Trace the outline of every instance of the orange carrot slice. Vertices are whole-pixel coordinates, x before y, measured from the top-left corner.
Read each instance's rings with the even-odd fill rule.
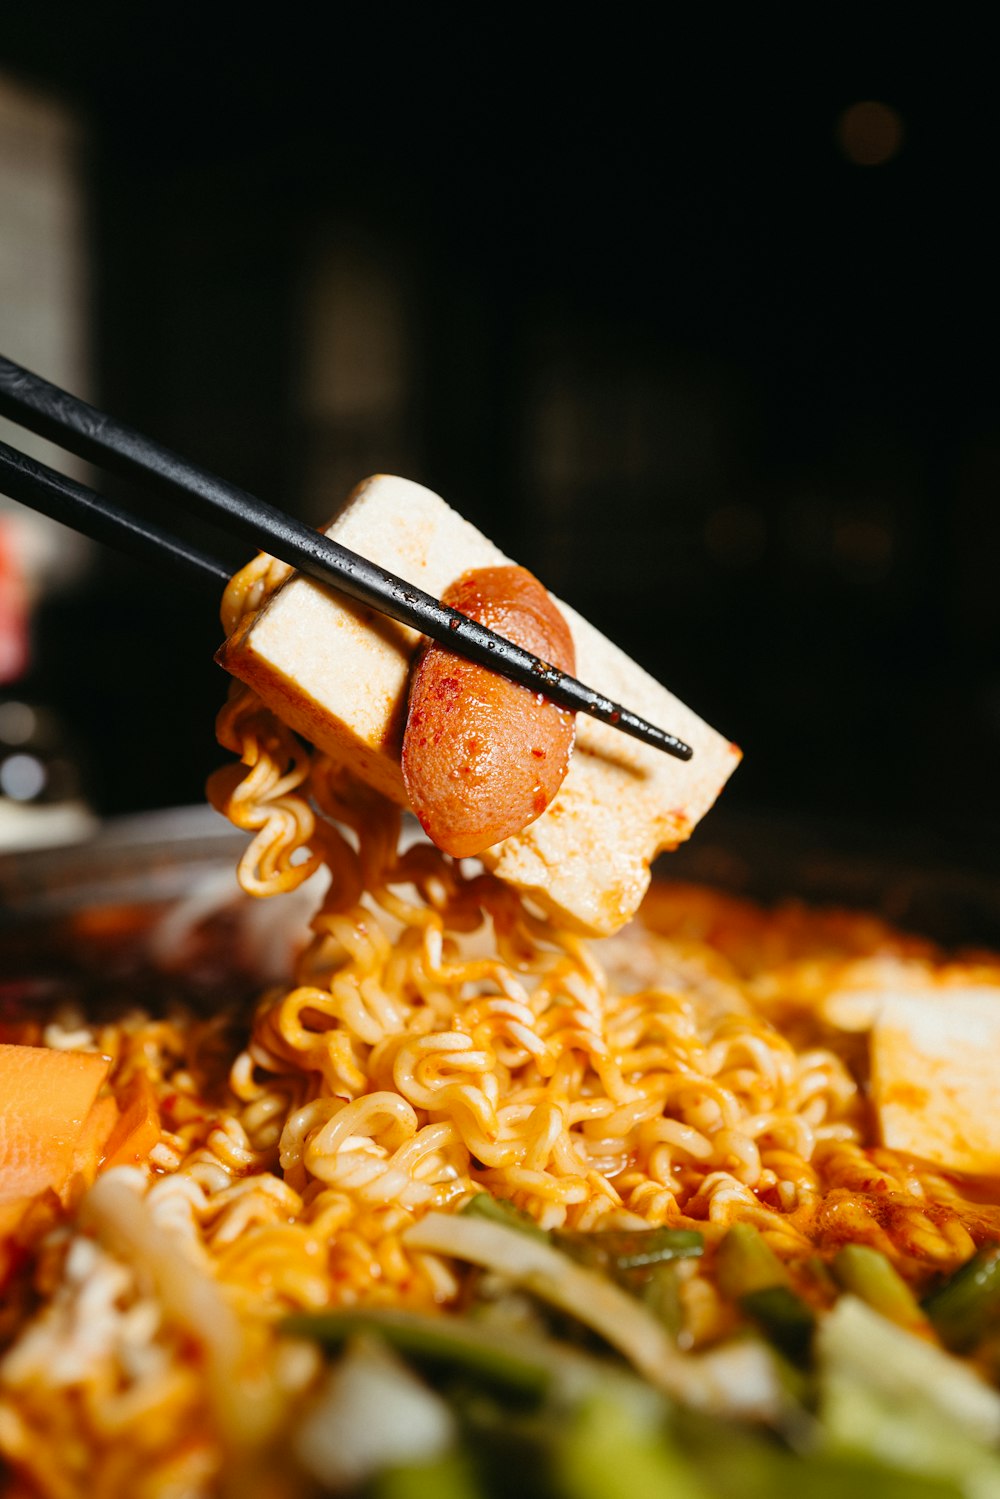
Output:
[[[83,1124],[74,1152],[73,1175],[79,1177],[86,1186],[92,1185],[106,1156],[109,1138],[120,1120],[119,1106],[114,1096],[107,1094],[96,1099]]]
[[[124,1164],[134,1165],[144,1162],[159,1139],[161,1126],[157,1099],[150,1080],[145,1073],[140,1072],[135,1074],[121,1094],[119,1101],[120,1114],[107,1138],[101,1169]]]
[[[33,1197],[50,1187],[60,1193],[74,1169],[75,1155],[83,1128],[110,1065],[109,1060],[98,1054],[56,1050],[44,1047],[0,1044],[0,1204]]]

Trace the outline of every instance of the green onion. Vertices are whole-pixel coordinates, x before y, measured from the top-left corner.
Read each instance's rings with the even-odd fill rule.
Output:
[[[791,1287],[787,1270],[756,1228],[747,1224],[734,1224],[719,1245],[716,1262],[719,1285],[724,1295],[738,1304],[745,1314],[754,1321],[777,1350],[794,1362],[801,1363],[807,1360],[815,1327],[815,1319],[808,1305]]]
[[[468,1200],[459,1211],[462,1216],[480,1217],[526,1233],[547,1243],[550,1239],[548,1232],[544,1230],[525,1212],[509,1200],[494,1197],[489,1192],[484,1191],[478,1193]]]
[[[698,1231],[662,1227],[637,1231],[631,1230],[557,1231],[554,1237],[558,1246],[583,1263],[605,1267],[615,1273],[644,1268],[681,1258],[701,1256],[704,1246],[703,1236]]]
[[[788,1275],[786,1269],[758,1231],[749,1224],[734,1224],[719,1245],[717,1260],[718,1281],[723,1294],[732,1301],[739,1301],[748,1294],[777,1286],[788,1286]]]
[[[803,1274],[819,1297],[826,1303],[831,1303],[836,1300],[840,1287],[827,1262],[818,1253],[808,1257],[801,1265]]]
[[[684,1310],[680,1287],[679,1262],[674,1260],[653,1265],[646,1272],[632,1272],[630,1287],[639,1297],[655,1317],[664,1325],[676,1342],[684,1328]]]
[[[667,1329],[676,1342],[683,1327],[683,1312],[677,1268],[679,1261],[700,1256],[704,1249],[703,1236],[697,1231],[662,1227],[648,1230],[599,1230],[590,1232],[558,1230],[553,1233],[553,1242],[579,1264],[613,1278],[621,1287],[639,1299]]]
[[[938,1334],[947,1347],[957,1352],[969,1352],[1000,1319],[1000,1243],[984,1246],[937,1289],[924,1299],[923,1307]]]
[[[501,1224],[433,1211],[403,1232],[403,1245],[414,1251],[449,1255],[500,1274],[579,1321],[617,1349],[658,1390],[706,1409],[725,1408],[770,1419],[781,1407],[784,1398],[766,1348],[727,1345],[696,1355],[680,1354],[662,1324],[642,1304],[607,1277],[578,1265],[560,1250]]]
[[[700,1256],[705,1248],[702,1234],[694,1230],[663,1227],[644,1230],[545,1231],[512,1202],[481,1192],[466,1201],[459,1216],[480,1218],[526,1234],[569,1255],[576,1263],[613,1279],[623,1288],[645,1304],[676,1340],[682,1327],[682,1311],[677,1278],[672,1267],[677,1260]]]
[[[888,1319],[911,1330],[927,1330],[928,1322],[908,1285],[880,1251],[865,1245],[849,1244],[837,1252],[831,1267],[840,1286],[856,1295]]]
[[[808,1358],[815,1326],[815,1318],[806,1303],[786,1285],[772,1285],[746,1294],[739,1299],[743,1311],[757,1323],[774,1347],[794,1363],[803,1364]]]
[[[311,1339],[327,1349],[338,1349],[359,1332],[369,1332],[380,1336],[394,1349],[417,1362],[451,1366],[528,1397],[541,1398],[550,1386],[552,1370],[541,1349],[535,1357],[527,1340],[488,1329],[474,1321],[445,1314],[426,1316],[415,1313],[376,1308],[297,1315],[285,1319],[281,1327],[288,1335]]]

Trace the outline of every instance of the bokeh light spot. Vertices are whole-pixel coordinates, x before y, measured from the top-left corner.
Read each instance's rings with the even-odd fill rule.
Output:
[[[25,802],[33,800],[44,789],[47,778],[45,767],[36,757],[25,753],[16,753],[5,759],[0,766],[0,792],[14,801]]]
[[[841,149],[849,161],[858,166],[877,166],[887,163],[899,153],[904,139],[903,119],[895,108],[882,102],[869,100],[855,103],[844,110],[837,123],[836,134]]]

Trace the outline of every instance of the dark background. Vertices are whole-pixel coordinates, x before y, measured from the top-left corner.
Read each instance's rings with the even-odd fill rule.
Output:
[[[319,524],[367,472],[391,470],[428,483],[746,750],[726,805],[851,822],[988,863],[1000,828],[1000,601],[994,575],[1000,542],[995,197],[996,104],[980,38],[940,38],[909,62],[846,38],[725,38],[661,37],[635,22],[540,35],[537,21],[400,19],[389,9],[325,17],[332,39],[301,12],[275,13],[258,29],[137,7],[100,26],[83,10],[6,17],[0,67],[72,98],[90,123],[98,404],[219,472]],[[219,638],[214,606],[109,555],[81,588],[45,608],[30,691],[58,704],[82,749],[90,796],[105,813],[197,800],[218,754],[209,726],[226,684],[210,658]],[[373,284],[393,314],[389,390],[365,407],[308,395],[317,266],[348,266],[328,283],[324,328],[355,328],[350,286]],[[881,165],[856,165],[837,134],[845,110],[862,99],[889,104],[904,131],[898,151]]]

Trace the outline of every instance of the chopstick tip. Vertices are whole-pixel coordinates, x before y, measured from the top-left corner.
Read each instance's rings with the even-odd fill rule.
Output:
[[[625,709],[616,708],[605,718],[611,724],[643,742],[673,757],[686,762],[693,758],[693,748],[678,737],[663,730]]]

